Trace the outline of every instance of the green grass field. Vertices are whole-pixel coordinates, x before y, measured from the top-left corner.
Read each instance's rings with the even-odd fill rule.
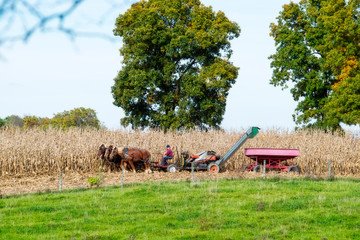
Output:
[[[4,197],[0,201],[0,239],[7,239],[320,239],[360,239],[360,181],[351,179],[329,181],[325,180],[297,179],[289,180],[277,179],[259,179],[206,181],[193,183],[187,182],[157,182],[127,185],[123,189],[117,186],[111,187]]]

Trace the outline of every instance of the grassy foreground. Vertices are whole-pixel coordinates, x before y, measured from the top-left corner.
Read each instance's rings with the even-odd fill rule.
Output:
[[[308,179],[266,179],[247,179],[245,180],[222,180],[191,183],[187,182],[174,182],[148,183],[128,185],[123,188],[113,187],[6,197],[0,200],[0,239],[7,239],[330,239],[360,239],[360,180],[315,181]]]

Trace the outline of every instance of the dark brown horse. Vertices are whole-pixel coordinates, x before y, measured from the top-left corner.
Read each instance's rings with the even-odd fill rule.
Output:
[[[101,144],[98,150],[98,152],[97,156],[101,159],[103,160],[104,158],[105,153],[107,149],[105,145],[103,144]]]
[[[121,159],[121,167],[127,168],[126,167],[127,163],[129,163],[134,173],[136,170],[134,164],[135,163],[140,162],[144,163],[145,167],[145,172],[147,173],[151,173],[150,165],[149,160],[150,162],[151,155],[149,151],[144,149],[132,148],[125,148],[120,152],[119,152],[117,147],[114,147],[109,157],[110,161],[114,161],[117,157]]]
[[[118,158],[114,158],[114,161],[110,161],[109,157],[113,148],[112,144],[111,146],[110,144],[109,147],[106,147],[105,144],[103,144],[99,147],[97,156],[102,160],[103,167],[105,165],[110,167],[110,170],[112,170],[118,165],[120,165],[121,161],[122,160]]]
[[[111,153],[113,149],[113,145],[109,145],[105,152],[104,157],[105,159],[109,161],[110,159],[109,158]]]

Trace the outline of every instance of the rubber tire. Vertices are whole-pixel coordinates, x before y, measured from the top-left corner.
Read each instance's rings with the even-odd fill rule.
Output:
[[[207,170],[208,168],[208,172],[213,173],[219,173],[220,169],[220,166],[219,165],[215,163],[211,163],[210,165],[209,163]]]
[[[261,165],[258,165],[254,167],[253,170],[255,172],[260,172],[261,168]]]
[[[295,166],[292,166],[288,168],[288,172],[295,172],[299,173],[299,169]]]
[[[167,171],[168,172],[177,172],[177,168],[175,164],[170,164],[169,166],[168,164]]]

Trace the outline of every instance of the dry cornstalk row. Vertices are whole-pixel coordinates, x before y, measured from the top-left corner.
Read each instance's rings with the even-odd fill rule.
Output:
[[[50,129],[46,131],[36,130],[2,129],[0,133],[0,176],[9,175],[20,175],[57,174],[61,171],[82,172],[99,171],[100,163],[96,156],[98,147],[103,143],[107,145],[112,144],[121,148],[126,146],[144,148],[151,152],[153,161],[159,159],[159,153],[164,151],[167,144],[171,145],[176,157],[183,151],[188,151],[193,154],[208,150],[213,150],[223,156],[245,131],[218,131],[200,132],[196,131],[184,132],[139,131],[125,130],[110,131],[106,130],[89,130],[74,129],[67,131],[61,131]],[[348,176],[360,174],[360,140],[347,132],[344,136],[316,131],[286,131],[277,129],[264,131],[253,139],[248,140],[243,146],[224,166],[228,169],[238,169],[252,161],[244,155],[244,148],[300,148],[300,156],[292,161],[300,168],[302,173],[314,175],[320,175],[328,172],[328,164],[331,160],[332,171],[338,175]]]

